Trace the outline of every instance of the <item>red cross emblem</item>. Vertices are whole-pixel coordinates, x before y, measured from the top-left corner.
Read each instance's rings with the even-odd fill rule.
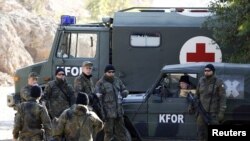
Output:
[[[218,45],[214,40],[208,37],[204,36],[197,36],[191,38],[184,43],[180,51],[179,58],[181,64],[189,63],[194,62],[221,62],[222,60],[222,53],[219,46]]]
[[[208,53],[206,52],[206,48],[205,43],[196,43],[196,52],[194,53],[187,53],[187,62],[215,62],[215,53]]]

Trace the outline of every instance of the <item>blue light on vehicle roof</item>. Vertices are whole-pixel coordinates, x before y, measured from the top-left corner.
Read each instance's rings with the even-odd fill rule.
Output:
[[[63,15],[61,17],[61,25],[66,25],[75,24],[76,22],[76,17],[75,16]]]

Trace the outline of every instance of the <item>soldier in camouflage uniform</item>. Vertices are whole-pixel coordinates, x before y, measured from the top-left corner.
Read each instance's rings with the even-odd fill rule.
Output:
[[[19,141],[38,141],[45,140],[43,137],[43,132],[44,130],[47,138],[48,140],[51,136],[51,121],[47,112],[46,108],[36,102],[36,99],[40,97],[41,93],[41,88],[37,86],[33,86],[32,85],[30,94],[31,98],[26,102],[22,102],[19,106],[18,104],[17,113],[15,116],[14,126],[13,133],[13,140],[15,140],[19,139]]]
[[[20,94],[20,98],[21,102],[27,101],[30,97],[30,90],[33,85],[37,85],[38,76],[35,72],[31,72],[30,74],[29,72],[28,79],[28,84],[24,87],[21,89]]]
[[[37,85],[37,82],[38,76],[35,72],[31,72],[30,74],[29,72],[28,79],[28,84],[22,88],[21,89],[20,93],[17,93],[16,97],[17,95],[16,100],[17,100],[14,106],[14,110],[17,110],[17,105],[21,103],[22,102],[28,101],[31,97],[30,96],[30,92],[31,88],[33,85]]]
[[[204,71],[204,76],[200,78],[197,88],[197,95],[202,105],[207,112],[210,113],[212,119],[211,124],[218,124],[222,121],[224,117],[224,113],[226,109],[226,97],[224,85],[222,81],[215,76],[215,69],[213,65],[209,64],[205,66]],[[202,115],[200,113],[197,118],[197,124],[198,136],[199,140],[204,141],[206,141],[208,137],[208,123],[205,123],[205,121]]]
[[[83,61],[82,68],[82,74],[79,76],[75,78],[74,85],[75,95],[77,98],[77,94],[80,92],[83,92],[88,94],[90,101],[92,101],[92,96],[93,98],[92,94],[94,93],[94,88],[95,90],[94,86],[92,78],[91,79],[92,75],[93,63],[89,61],[85,61],[84,63]]]
[[[76,102],[73,106],[67,109],[63,112],[59,118],[57,127],[53,130],[53,138],[57,141],[61,141],[61,138],[64,137],[66,141],[93,141],[94,136],[93,138],[92,132],[96,133],[102,129],[103,127],[103,123],[99,118],[94,112],[89,111],[87,106],[89,102],[87,94],[80,92],[78,95]]]
[[[49,81],[45,88],[44,94],[44,98],[49,114],[52,120],[55,117],[59,117],[62,112],[66,109],[73,105],[75,102],[75,98],[72,86],[68,84],[65,78],[65,73],[63,69],[62,68],[58,68],[55,73],[56,77],[55,80]]]
[[[105,69],[105,73],[103,77],[97,82],[96,87],[96,95],[99,97],[103,107],[103,115],[105,123],[104,126],[104,141],[109,141],[113,140],[120,141],[128,141],[127,131],[124,122],[123,116],[124,112],[122,106],[122,98],[127,96],[128,92],[120,79],[114,76],[115,70],[115,68],[111,65],[107,65]]]

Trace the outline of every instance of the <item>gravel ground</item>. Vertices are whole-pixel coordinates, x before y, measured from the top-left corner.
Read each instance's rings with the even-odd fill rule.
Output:
[[[8,141],[12,139],[12,132],[14,120],[14,117],[15,111],[11,108],[7,106],[7,94],[14,92],[14,87],[10,86],[12,87],[0,87],[0,120],[0,141]]]

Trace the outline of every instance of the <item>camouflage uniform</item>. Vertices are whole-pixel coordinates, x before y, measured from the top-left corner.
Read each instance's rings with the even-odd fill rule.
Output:
[[[31,87],[33,86],[29,85],[27,85],[21,89],[20,94],[20,103],[23,102],[27,101],[31,98],[30,93]]]
[[[97,102],[95,98],[94,100],[94,92],[95,90],[92,78],[91,77],[93,76],[86,76],[83,72],[81,75],[75,78],[74,83],[75,96],[77,97],[77,94],[80,92],[86,93],[87,94],[90,101],[89,106],[88,104],[88,108],[90,111],[94,111],[100,118],[100,113],[99,115],[100,109],[99,112],[95,104],[97,104],[98,100]],[[93,138],[95,139],[97,132],[94,132],[93,134]]]
[[[27,85],[21,89],[20,94],[20,102],[23,102],[27,101],[31,98],[30,94],[31,88],[33,86],[29,85]]]
[[[19,138],[19,141],[41,141],[43,137],[42,134],[43,134],[43,130],[42,127],[44,128],[46,135],[48,138],[51,136],[51,121],[48,114],[46,109],[41,105],[36,102],[36,99],[32,98],[26,102],[24,102],[19,105],[18,106],[17,113],[15,116],[14,127],[13,132],[13,136],[15,139]]]
[[[31,92],[31,88],[33,85],[34,84],[29,84],[30,79],[32,79],[34,82],[34,78],[36,82],[38,78],[38,76],[36,72],[30,72],[28,76],[28,84],[22,88],[21,87],[20,96],[20,103],[23,102],[27,101],[31,98],[30,94]]]
[[[103,123],[95,113],[88,110],[87,106],[85,106],[80,104],[76,104],[71,107],[67,109],[63,112],[59,118],[57,127],[53,130],[53,135],[54,139],[60,141],[61,137],[64,136],[64,138],[68,141],[93,141],[93,138],[92,133],[95,132],[95,133],[99,131],[103,128]]]
[[[51,117],[52,120],[55,117],[59,117],[61,113],[75,103],[75,99],[73,90],[72,86],[68,84],[66,80],[65,81],[61,81],[57,79],[49,82],[48,83],[45,88],[44,95],[44,99],[46,103],[46,106]],[[67,93],[67,97],[66,95]]]
[[[211,124],[218,124],[220,119],[219,120],[220,116],[223,116],[226,109],[226,97],[224,85],[222,81],[214,76],[210,77],[212,78],[201,77],[198,84],[197,89],[197,95],[202,105],[207,112],[209,112],[212,118]],[[207,140],[208,135],[207,122],[206,124],[202,116],[202,115],[199,114],[197,118],[197,123],[198,129],[197,127],[198,132],[198,136],[199,140]],[[213,84],[214,86],[214,93],[213,90]],[[211,99],[211,103],[210,105],[210,101]]]
[[[14,107],[13,105],[14,110],[17,110],[18,106],[20,103],[28,101],[31,97],[30,95],[30,91],[32,86],[31,85],[27,85],[21,89],[20,93],[17,93],[16,96],[16,101]]]
[[[122,97],[126,97],[128,93],[124,85],[120,79],[116,77],[114,77],[113,82],[107,81],[109,80],[105,78],[105,75],[97,82],[96,87],[96,93],[98,93],[102,94],[101,101],[103,108],[103,116],[105,120],[104,129],[105,136],[104,137],[104,141],[111,141],[112,139],[122,141],[128,141],[126,128],[124,122],[123,116],[124,112],[122,106]]]
[[[33,86],[29,85],[27,85],[21,89],[20,93],[17,93],[16,97],[17,95],[16,100],[17,100],[13,108],[15,109],[13,110],[17,110],[17,107],[20,103],[25,102],[31,99],[32,97],[30,95],[31,87]]]
[[[90,99],[92,98],[92,94],[94,93],[94,88],[95,90],[93,82],[91,78],[87,78],[83,73],[81,75],[75,78],[74,85],[75,95],[77,98],[77,94],[80,92],[82,92],[87,93]]]

